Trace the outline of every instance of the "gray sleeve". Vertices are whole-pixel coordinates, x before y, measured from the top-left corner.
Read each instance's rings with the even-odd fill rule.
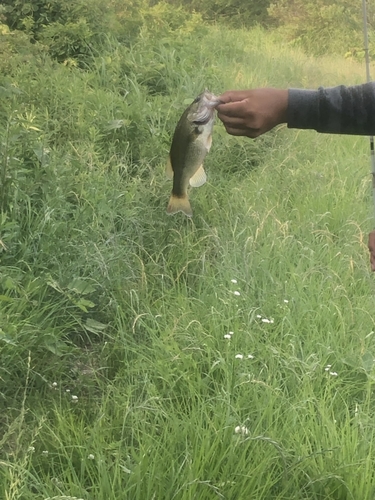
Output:
[[[319,132],[360,135],[375,135],[375,81],[366,84],[347,87],[343,86],[328,88],[321,87],[317,90],[288,89],[288,128],[313,129]]]

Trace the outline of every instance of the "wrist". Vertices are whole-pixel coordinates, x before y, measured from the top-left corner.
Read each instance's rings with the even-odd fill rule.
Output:
[[[277,89],[277,101],[279,105],[278,114],[278,122],[281,123],[287,123],[288,119],[288,107],[289,95],[288,90],[282,89]]]

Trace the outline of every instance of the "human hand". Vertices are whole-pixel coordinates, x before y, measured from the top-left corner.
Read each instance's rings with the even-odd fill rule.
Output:
[[[249,137],[254,138],[270,130],[277,125],[287,121],[288,94],[288,90],[269,88],[262,88],[240,91],[227,91],[217,98],[222,102],[216,108],[218,112],[218,117],[223,123],[228,133],[232,135]]]
[[[373,231],[369,233],[368,246],[370,253],[370,258],[371,270],[374,271],[375,271],[375,231]]]

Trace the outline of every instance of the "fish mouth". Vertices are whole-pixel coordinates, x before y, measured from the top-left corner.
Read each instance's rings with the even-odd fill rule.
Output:
[[[213,116],[215,111],[215,107],[222,102],[217,97],[212,94],[208,93],[204,93],[201,97],[199,104],[198,109],[192,118],[193,123],[198,125],[202,125],[208,123]]]

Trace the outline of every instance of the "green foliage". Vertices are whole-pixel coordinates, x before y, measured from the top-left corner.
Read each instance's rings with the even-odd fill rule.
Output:
[[[208,21],[220,22],[235,27],[250,27],[259,24],[263,25],[267,24],[268,18],[268,14],[267,9],[270,4],[270,0],[254,0],[250,2],[247,0],[189,0],[182,2],[179,0],[168,0],[169,4],[182,6],[191,10],[201,13],[204,19]]]
[[[270,17],[276,25],[280,27],[283,34],[296,44],[302,47],[309,53],[316,55],[320,55],[331,52],[343,54],[363,46],[362,21],[361,5],[350,0],[342,0],[334,3],[330,0],[292,0],[277,0],[272,2],[269,11]]]
[[[35,65],[42,64],[43,58],[45,51],[44,47],[37,43],[31,43],[28,36],[24,33],[20,31],[11,31],[8,26],[0,23],[0,67],[2,79],[9,74],[13,74],[16,72],[20,65]]]
[[[47,45],[51,56],[59,62],[63,62],[73,58],[78,61],[87,59],[88,56],[92,54],[92,48],[93,33],[85,19],[81,18],[76,23],[68,22],[64,24],[57,22],[46,26],[41,33],[39,38],[40,42]]]
[[[314,59],[271,38],[263,29],[239,30],[203,25],[200,16],[161,3],[143,6],[132,20],[123,19],[131,35],[112,19],[114,36],[96,38],[95,26],[84,16],[47,26],[38,33],[41,42],[29,43],[27,33],[3,28],[0,86],[0,436],[0,498],[29,500],[42,499],[126,500],[207,498],[302,499],[371,498],[374,488],[374,355],[373,284],[364,237],[370,225],[367,142],[355,137],[332,137],[280,128],[255,141],[228,136],[220,123],[215,124],[212,148],[205,162],[208,184],[190,192],[194,219],[164,214],[172,184],[165,179],[164,170],[173,131],[186,105],[206,86],[216,94],[229,88],[346,83],[362,78],[363,69],[352,61]],[[136,3],[118,2],[115,13],[128,12]],[[68,29],[79,38],[77,51],[73,45]],[[82,32],[74,32],[76,23],[82,23]],[[92,42],[90,54],[81,50]]]
[[[178,38],[181,33],[204,33],[204,21],[222,23],[234,27],[243,26],[247,27],[260,24],[273,29],[277,26],[283,37],[312,54],[319,55],[329,52],[345,54],[349,57],[360,58],[363,54],[362,18],[361,7],[348,0],[343,0],[333,3],[329,0],[308,1],[298,0],[276,0],[272,2],[261,0],[250,2],[243,0],[191,0],[184,2],[177,0],[154,1],[150,0],[135,0],[124,2],[120,0],[110,0],[103,2],[99,0],[59,1],[38,0],[31,2],[24,0],[5,0],[2,4],[2,15],[5,22],[12,30],[24,31],[32,41],[40,41],[54,59],[69,65],[78,65],[85,67],[92,62],[93,55],[99,53],[112,38],[129,46],[137,41],[137,37],[167,37],[173,32]],[[369,18],[372,27],[374,14],[370,11]]]
[[[46,45],[51,56],[62,62],[72,60],[80,62],[91,60],[91,56],[96,44],[102,43],[109,34],[118,35],[121,40],[128,43],[135,38],[143,22],[140,9],[148,4],[148,0],[135,0],[125,3],[118,0],[112,0],[106,3],[99,0],[60,1],[38,0],[31,2],[23,0],[5,0],[2,4],[2,11],[5,22],[10,28],[24,31],[33,40],[39,41]]]
[[[39,33],[43,31],[44,27],[56,23],[72,23],[78,19],[85,18],[90,26],[101,26],[105,20],[103,18],[111,5],[95,0],[64,1],[50,0],[34,0],[31,2],[24,0],[4,0],[2,3],[3,13],[6,23],[11,29],[23,30],[38,38]]]

